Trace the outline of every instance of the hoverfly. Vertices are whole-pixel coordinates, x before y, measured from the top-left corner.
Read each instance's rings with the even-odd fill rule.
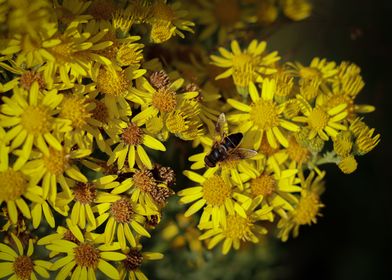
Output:
[[[221,113],[218,118],[217,122],[215,126],[215,132],[220,135],[220,141],[215,141],[213,145],[209,154],[205,156],[204,161],[207,167],[215,167],[218,162],[222,162],[228,159],[243,159],[250,158],[256,155],[257,153],[256,151],[239,147],[243,137],[243,133],[235,133],[228,135],[225,131],[225,125],[227,125],[225,114]]]

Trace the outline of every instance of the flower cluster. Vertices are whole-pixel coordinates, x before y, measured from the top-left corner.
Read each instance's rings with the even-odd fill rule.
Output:
[[[220,1],[110,0],[34,0],[0,1],[0,179],[1,233],[4,239],[0,246],[0,277],[23,279],[49,278],[94,279],[103,275],[112,279],[147,279],[140,267],[145,261],[162,259],[163,254],[143,251],[142,243],[163,219],[163,213],[174,192],[176,173],[181,172],[195,184],[189,188],[180,187],[179,202],[191,206],[179,218],[188,235],[189,246],[200,253],[205,243],[209,250],[221,242],[224,255],[232,248],[239,249],[242,242],[261,243],[269,231],[285,241],[292,234],[296,236],[301,225],[315,223],[323,205],[319,197],[324,190],[322,164],[334,163],[345,173],[352,173],[357,167],[356,158],[370,152],[380,142],[380,135],[365,124],[362,114],[374,111],[374,106],[356,104],[356,97],[364,86],[359,67],[349,62],[336,63],[315,57],[307,67],[298,62],[281,63],[277,51],[269,52],[265,41],[250,39],[258,36],[256,31],[279,19],[279,11],[294,22],[310,16],[311,6],[307,0]],[[172,148],[187,145],[192,148],[190,170],[174,170],[161,164],[168,162],[175,165]],[[166,222],[165,236],[183,242],[174,221]],[[198,232],[187,218],[199,213]],[[221,46],[217,50],[211,47],[215,41]],[[238,43],[250,41],[246,47]]]

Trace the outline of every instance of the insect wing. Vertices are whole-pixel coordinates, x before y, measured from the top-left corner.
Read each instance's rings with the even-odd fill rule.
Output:
[[[221,113],[218,118],[217,122],[215,126],[215,129],[216,133],[220,135],[221,139],[222,139],[227,135],[228,131],[228,127],[225,115],[224,113]]]
[[[254,157],[258,153],[255,151],[250,149],[240,148],[236,148],[232,153],[232,155],[236,156],[241,159],[246,159]]]

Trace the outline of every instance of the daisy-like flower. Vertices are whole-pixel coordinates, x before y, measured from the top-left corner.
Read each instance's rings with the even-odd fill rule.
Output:
[[[151,26],[150,38],[152,42],[157,43],[161,43],[169,40],[172,36],[177,35],[182,38],[186,37],[182,31],[187,31],[193,33],[192,27],[194,26],[194,23],[186,19],[187,14],[186,10],[181,10],[181,5],[180,1],[175,1],[174,3],[168,4],[166,0],[156,0],[150,8],[151,14],[147,21]]]
[[[67,255],[56,260],[50,268],[55,271],[59,270],[57,274],[56,279],[60,280],[67,279],[70,275],[72,279],[82,279],[95,280],[96,276],[97,270],[101,271],[107,277],[111,279],[119,279],[119,271],[111,264],[108,262],[115,261],[121,261],[126,259],[126,255],[117,251],[121,248],[117,242],[110,245],[106,244],[101,245],[93,240],[85,239],[81,242],[75,242],[67,240],[60,240],[56,239],[46,246],[46,248],[51,251],[58,252]]]
[[[25,171],[24,166],[16,170],[15,167],[10,167],[9,162],[8,147],[2,146],[0,142],[0,149],[1,147],[0,156],[0,206],[5,202],[9,218],[12,223],[16,224],[18,220],[18,215],[19,211],[24,217],[31,219],[31,211],[30,207],[26,201],[26,199],[36,203],[44,202],[41,196],[42,192],[40,188],[31,183],[31,178]]]
[[[116,175],[108,175],[98,178],[86,183],[78,182],[71,188],[75,202],[72,208],[71,213],[71,219],[73,224],[77,225],[82,229],[86,228],[89,232],[97,227],[96,220],[92,209],[95,204],[95,200],[99,201],[101,196],[107,194],[103,191],[116,188],[124,189],[124,185],[129,188],[127,182],[123,182],[120,186],[120,183],[116,181],[117,177]]]
[[[223,240],[222,251],[223,254],[227,254],[232,247],[236,250],[240,249],[241,242],[245,242],[260,243],[260,236],[268,233],[267,229],[257,223],[260,221],[271,220],[270,218],[272,207],[264,207],[258,210],[254,209],[256,205],[254,204],[247,207],[246,208],[247,217],[242,217],[237,213],[229,214],[226,218],[227,222],[224,226],[214,227],[211,222],[204,227],[208,230],[199,237],[200,240],[210,239],[208,241],[208,250],[213,248]]]
[[[155,252],[143,252],[141,247],[143,246],[139,245],[135,248],[127,248],[124,252],[126,259],[124,259],[118,269],[120,274],[120,279],[125,280],[125,279],[134,280],[145,280],[147,279],[146,275],[142,272],[140,268],[142,264],[146,261],[155,260],[159,260],[163,258],[163,254]]]
[[[277,148],[279,142],[283,147],[288,147],[288,141],[286,136],[282,133],[281,128],[294,132],[299,131],[299,127],[295,124],[284,119],[283,112],[285,108],[285,103],[279,104],[274,101],[274,96],[277,86],[275,80],[265,79],[263,82],[261,95],[259,94],[255,85],[252,82],[249,87],[249,92],[252,102],[250,105],[248,105],[233,99],[228,99],[228,103],[236,109],[241,111],[241,113],[234,113],[228,116],[228,121],[239,124],[238,129],[244,133],[248,131],[254,135],[254,148],[258,149],[265,134],[271,147],[273,148]]]
[[[219,176],[210,171],[213,169],[208,169],[202,176],[192,171],[184,171],[184,175],[188,177],[191,180],[199,184],[198,186],[187,188],[177,193],[181,197],[180,202],[184,204],[192,203],[192,204],[185,213],[185,217],[188,217],[203,209],[203,213],[200,220],[200,226],[212,220],[213,226],[224,225],[227,223],[227,215],[236,213],[240,215],[241,217],[246,218],[247,216],[241,204],[250,200],[247,196],[238,193],[228,177],[223,175]]]
[[[307,123],[307,126],[310,130],[308,137],[310,139],[312,139],[318,135],[323,141],[328,141],[329,137],[335,138],[337,135],[339,130],[346,130],[347,127],[340,123],[347,117],[348,113],[344,110],[347,106],[347,103],[340,104],[330,109],[326,109],[326,104],[318,104],[313,108],[303,97],[298,95],[297,99],[301,101],[301,110],[304,116],[298,116],[293,118],[293,120],[298,122]]]
[[[140,162],[149,169],[152,169],[152,164],[148,155],[143,146],[146,146],[155,150],[166,151],[166,147],[158,140],[146,133],[143,128],[133,122],[128,122],[130,123],[120,121],[117,126],[113,128],[109,135],[111,137],[106,141],[110,146],[115,145],[117,146],[110,152],[110,156],[106,165],[110,165],[117,161],[118,168],[121,169],[124,165],[125,161],[127,161],[129,168],[133,168],[136,161],[141,168]]]
[[[38,82],[35,81],[28,92],[19,87],[14,88],[14,92],[11,98],[3,97],[4,104],[0,105],[0,126],[7,128],[8,130],[5,136],[5,140],[11,142],[10,145],[11,150],[18,148],[22,145],[22,149],[19,157],[14,166],[18,168],[24,164],[30,157],[33,146],[37,147],[42,153],[48,154],[50,146],[59,152],[62,148],[60,142],[54,135],[55,132],[65,132],[69,130],[69,121],[59,118],[55,116],[57,107],[64,97],[55,90],[53,90],[43,93],[39,90]]]
[[[8,245],[0,243],[0,278],[11,276],[7,279],[19,279],[23,280],[32,279],[37,279],[37,275],[46,279],[50,277],[48,270],[50,270],[52,263],[48,261],[40,260],[36,259],[32,257],[34,250],[33,240],[29,239],[28,243],[28,247],[25,253],[24,251],[24,247],[20,239],[12,233],[11,234],[12,240],[17,250],[15,250]]]
[[[317,222],[317,216],[322,216],[319,212],[322,207],[324,207],[320,200],[320,196],[324,189],[323,178],[325,175],[325,171],[316,176],[315,172],[311,171],[306,180],[302,172],[299,173],[299,177],[301,180],[301,185],[302,189],[301,194],[296,203],[293,206],[295,210],[288,212],[287,217],[282,217],[279,222],[277,226],[279,230],[278,237],[282,239],[282,241],[287,241],[288,238],[292,230],[294,237],[298,236],[299,231],[299,227],[303,225],[310,225]]]
[[[59,183],[66,197],[71,197],[71,193],[68,180],[72,180],[84,183],[88,181],[86,177],[79,169],[75,163],[74,160],[88,156],[92,152],[88,149],[73,150],[65,147],[58,150],[51,148],[49,149],[47,154],[40,153],[37,158],[30,161],[26,164],[26,171],[31,177],[32,182],[42,185],[43,195],[42,193],[43,198],[54,204],[56,203],[57,193],[57,185]]]
[[[111,243],[115,238],[119,243],[122,249],[125,249],[127,241],[132,247],[136,247],[136,239],[131,229],[131,228],[138,234],[146,237],[150,237],[148,231],[144,228],[145,218],[142,217],[152,213],[146,213],[145,209],[141,204],[135,203],[129,198],[126,196],[122,196],[111,194],[106,196],[102,196],[93,210],[98,212],[99,216],[97,218],[97,227],[106,222],[104,233],[100,236],[97,240],[107,243]],[[151,214],[157,214],[155,212]]]
[[[234,40],[231,43],[231,52],[221,47],[218,49],[222,57],[214,55],[211,55],[211,59],[213,64],[219,67],[228,68],[227,70],[216,77],[216,79],[222,79],[232,76],[235,84],[239,93],[247,95],[250,84],[256,82],[262,82],[266,75],[274,74],[277,71],[274,64],[280,59],[276,51],[268,54],[265,51],[267,45],[265,41],[258,42],[257,40],[253,40],[245,50],[241,50],[238,41]]]
[[[332,81],[338,72],[335,62],[330,62],[325,59],[321,59],[315,56],[312,60],[309,66],[305,66],[298,62],[292,63],[286,63],[289,67],[288,71],[295,76],[300,78],[304,80],[308,80],[319,79],[324,83],[328,81]]]
[[[298,170],[294,168],[293,162],[289,168],[284,168],[283,166],[279,166],[271,162],[275,159],[273,155],[269,160],[263,159],[264,163],[259,165],[263,166],[258,169],[258,175],[255,177],[250,179],[245,185],[245,189],[249,197],[251,197],[253,201],[259,203],[263,206],[273,207],[275,212],[281,215],[285,216],[285,211],[289,211],[293,210],[292,203],[297,200],[292,194],[301,192],[301,187],[297,185],[300,181],[296,176]]]
[[[136,80],[136,88],[132,89],[131,92],[140,97],[146,102],[142,106],[142,111],[134,117],[131,120],[138,125],[144,124],[150,119],[154,117],[161,116],[165,120],[168,114],[174,111],[183,100],[191,99],[197,97],[199,92],[186,92],[178,95],[177,92],[184,84],[184,80],[180,78],[171,83],[171,82],[165,79],[165,83],[152,84],[143,77]],[[162,76],[166,76],[168,78],[166,74]]]

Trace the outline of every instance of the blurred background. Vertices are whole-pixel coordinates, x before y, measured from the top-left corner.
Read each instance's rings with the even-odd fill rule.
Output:
[[[322,197],[325,207],[317,224],[310,227],[305,226],[301,227],[299,237],[283,243],[275,239],[266,240],[264,246],[256,246],[237,252],[232,252],[227,256],[222,256],[219,250],[198,254],[189,250],[165,248],[164,243],[155,238],[154,244],[146,244],[146,248],[152,248],[166,251],[164,260],[147,265],[143,270],[153,279],[239,279],[324,279],[390,279],[388,262],[391,251],[392,223],[392,181],[389,161],[392,159],[391,144],[392,90],[392,52],[391,33],[388,21],[392,13],[392,5],[390,1],[338,0],[313,0],[314,8],[311,18],[301,22],[276,22],[265,38],[258,38],[268,41],[269,50],[277,50],[284,60],[297,60],[305,65],[309,64],[312,57],[322,57],[339,63],[345,60],[352,61],[361,67],[364,80],[366,84],[358,98],[358,103],[372,104],[377,108],[375,112],[366,116],[366,122],[381,135],[381,142],[375,149],[364,157],[360,157],[358,171],[346,176],[335,166],[325,166],[327,173],[327,188]],[[181,186],[182,178],[178,178],[177,187]],[[178,162],[185,160],[182,156]],[[198,244],[192,244],[197,249]]]

